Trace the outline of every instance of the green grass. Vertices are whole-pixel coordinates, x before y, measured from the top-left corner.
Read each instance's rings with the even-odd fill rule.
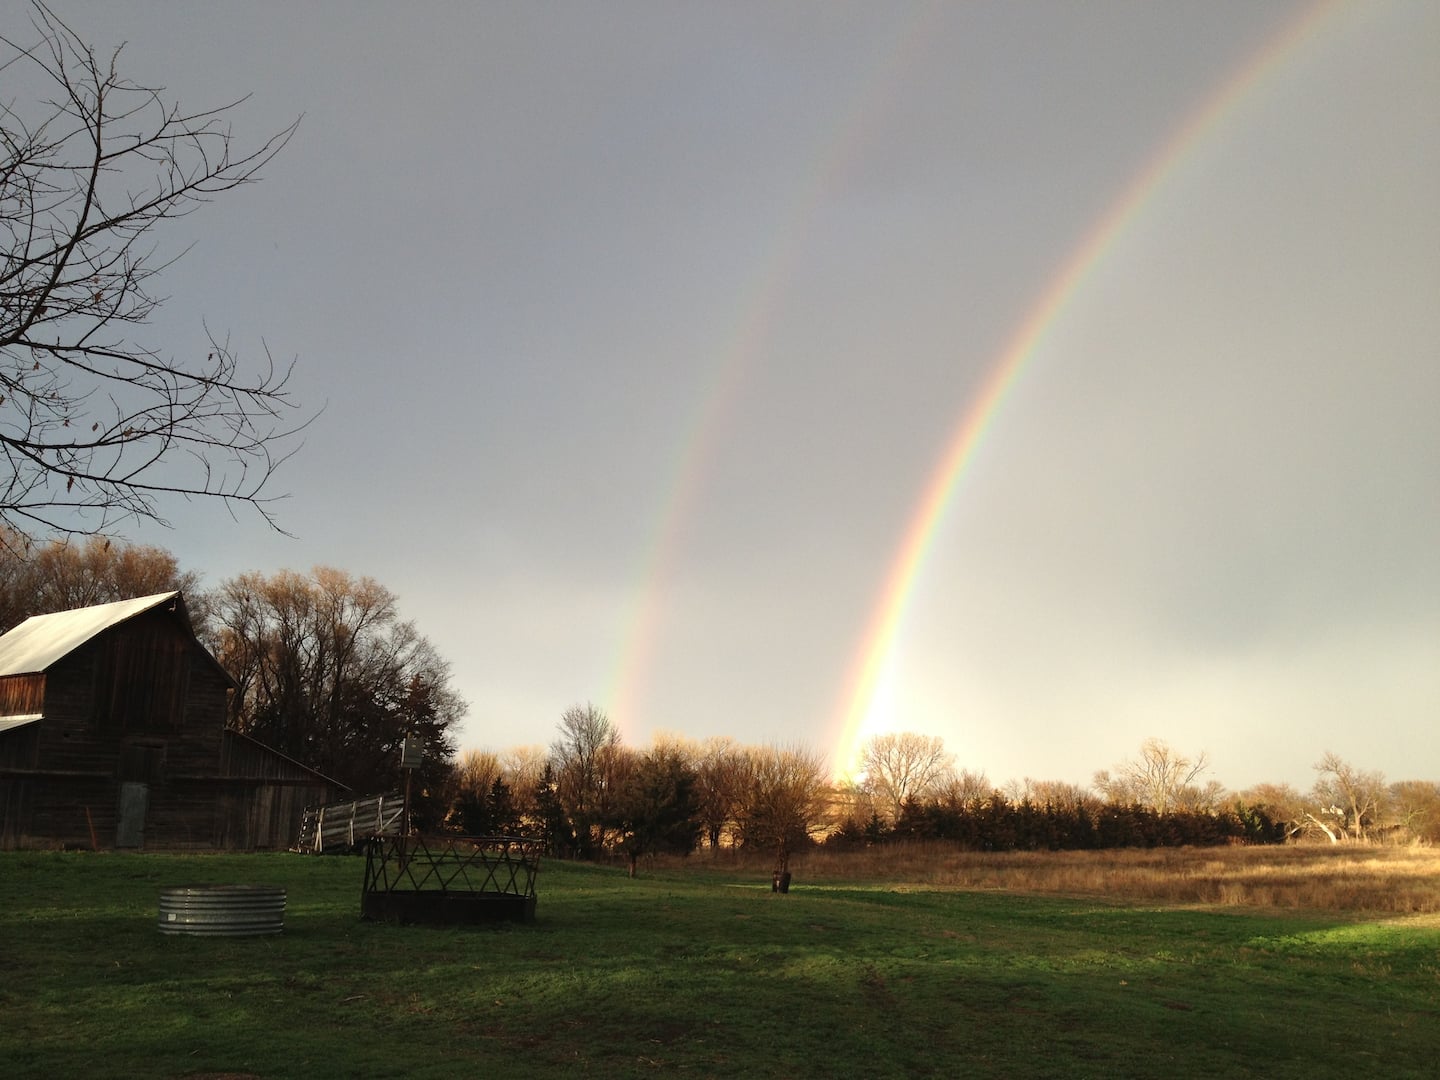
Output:
[[[1142,906],[1122,902],[880,885],[799,885],[787,896],[772,895],[763,876],[700,867],[659,870],[634,882],[615,869],[548,862],[542,868],[538,923],[473,929],[396,928],[358,920],[361,860],[288,855],[198,856],[11,853],[0,855],[0,1065],[6,1077],[461,1077],[636,1076],[684,1072],[695,1076],[1038,1077],[1435,1077],[1440,1059],[1440,923],[1433,917],[1380,920],[1340,914]],[[207,882],[279,884],[289,895],[283,936],[239,939],[167,937],[155,929],[160,887]]]

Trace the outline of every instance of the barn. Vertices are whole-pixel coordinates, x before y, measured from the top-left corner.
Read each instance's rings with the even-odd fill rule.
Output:
[[[32,617],[0,637],[0,849],[47,847],[250,850],[289,847],[297,835],[304,807],[336,801],[345,788],[226,725],[228,700],[235,682],[196,638],[181,593],[168,593]]]

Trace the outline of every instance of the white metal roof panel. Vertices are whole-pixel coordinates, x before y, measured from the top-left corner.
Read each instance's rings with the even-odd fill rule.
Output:
[[[0,733],[36,722],[43,718],[41,713],[0,717]]]
[[[165,603],[179,595],[176,591],[62,612],[31,617],[0,637],[0,676],[35,673],[43,671],[100,633],[128,619]]]

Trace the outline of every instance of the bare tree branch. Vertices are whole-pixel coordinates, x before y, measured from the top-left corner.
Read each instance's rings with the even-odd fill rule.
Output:
[[[1383,775],[1378,772],[1362,770],[1352,765],[1332,751],[1327,751],[1314,766],[1317,777],[1311,796],[1321,815],[1334,821],[1336,831],[1321,826],[1334,843],[1337,833],[1350,840],[1365,841],[1370,830],[1379,825],[1385,809],[1388,795]],[[1311,813],[1310,820],[1319,826],[1319,821]]]
[[[130,337],[164,303],[154,280],[183,254],[160,256],[159,226],[189,215],[216,196],[252,182],[292,137],[299,120],[247,151],[236,147],[228,121],[237,103],[191,113],[164,98],[163,89],[140,85],[118,74],[121,48],[101,57],[49,9],[34,0],[29,39],[0,34],[0,74],[31,96],[0,100],[0,456],[0,522],[27,533],[99,534],[130,518],[166,523],[159,506],[167,496],[214,498],[233,509],[247,505],[277,529],[268,483],[296,448],[307,420],[296,420],[289,385],[292,365],[277,366],[267,348],[260,368],[248,373],[226,339],[207,332],[205,359],[168,358]]]
[[[942,738],[909,732],[875,735],[862,748],[861,769],[864,779],[861,787],[882,808],[891,824],[897,822],[907,801],[928,796],[945,783],[953,772],[953,756],[945,752]]]
[[[1118,764],[1114,776],[1107,770],[1096,772],[1093,786],[1111,803],[1149,806],[1161,815],[1177,808],[1195,809],[1213,805],[1220,797],[1221,788],[1199,789],[1194,787],[1196,781],[1210,766],[1205,752],[1192,759],[1178,752],[1159,739],[1149,737],[1142,745],[1138,757]]]

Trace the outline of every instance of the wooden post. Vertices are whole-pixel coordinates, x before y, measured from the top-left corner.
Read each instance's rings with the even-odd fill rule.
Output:
[[[411,830],[410,804],[411,798],[411,787],[413,771],[407,767],[403,804],[401,830],[401,837],[408,840]]]
[[[402,835],[409,837],[411,829],[410,819],[411,781],[414,770],[422,765],[424,757],[423,742],[408,733],[402,743],[401,764],[406,773],[402,829]]]
[[[423,743],[418,739],[407,733],[402,743],[401,765],[406,774],[400,843],[402,871],[408,863],[408,849],[412,832],[411,821],[411,789],[413,773],[423,762]]]

